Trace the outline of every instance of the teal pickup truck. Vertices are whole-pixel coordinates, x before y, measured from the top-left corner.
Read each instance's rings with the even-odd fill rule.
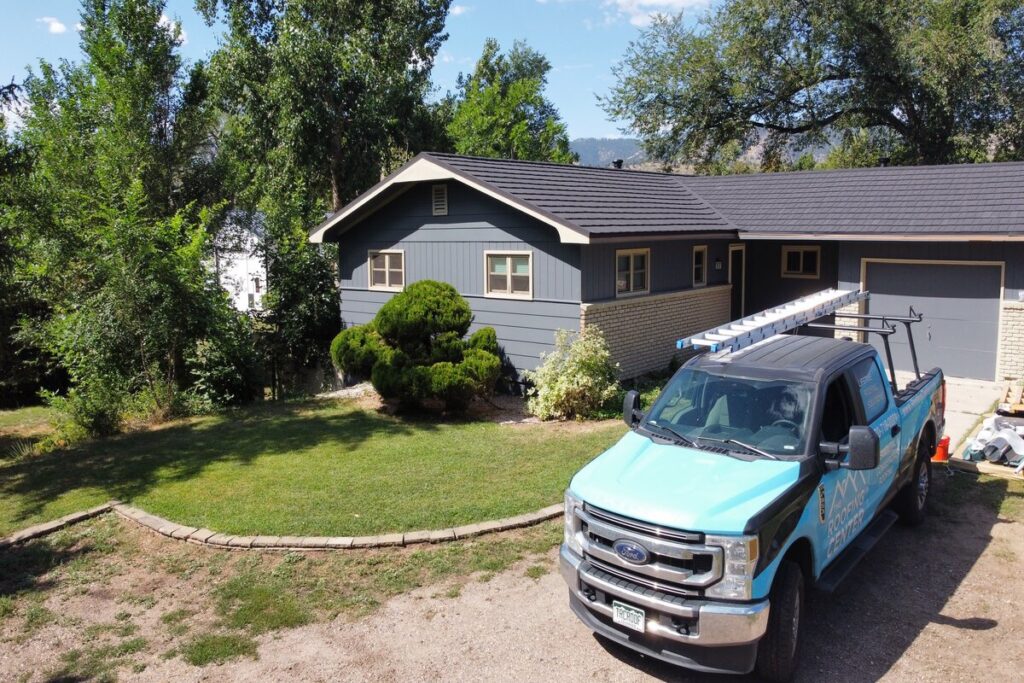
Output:
[[[591,630],[613,642],[676,665],[707,672],[755,673],[765,680],[784,681],[791,677],[797,664],[805,594],[810,587],[831,591],[899,516],[910,525],[923,521],[929,492],[931,458],[944,427],[945,382],[938,368],[922,374],[900,391],[887,379],[880,355],[870,344],[841,339],[788,334],[772,336],[741,349],[697,355],[676,372],[646,414],[641,412],[635,391],[627,395],[623,415],[631,431],[574,476],[565,495],[565,533],[560,555],[562,573],[569,586],[571,609]]]

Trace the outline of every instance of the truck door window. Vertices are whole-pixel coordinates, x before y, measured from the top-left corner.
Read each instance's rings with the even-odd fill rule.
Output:
[[[848,437],[850,428],[854,423],[855,417],[852,401],[845,377],[840,377],[830,383],[826,391],[823,412],[821,430],[821,440],[829,442],[844,442]]]
[[[857,386],[857,390],[861,399],[867,424],[869,425],[885,411],[888,405],[888,398],[883,377],[874,358],[869,357],[857,363],[852,370],[852,375]]]

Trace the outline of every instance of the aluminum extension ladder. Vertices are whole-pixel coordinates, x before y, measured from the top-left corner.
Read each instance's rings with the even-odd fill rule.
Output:
[[[869,292],[857,290],[842,290],[831,288],[792,301],[787,303],[677,341],[676,345],[678,349],[706,347],[712,352],[725,351],[736,351],[778,334],[795,329],[814,320],[836,313],[841,307],[869,298]]]

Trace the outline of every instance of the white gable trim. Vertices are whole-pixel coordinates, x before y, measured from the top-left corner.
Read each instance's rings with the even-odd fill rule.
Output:
[[[310,235],[310,242],[321,243],[325,234],[334,227],[394,185],[429,181],[452,180],[459,182],[536,219],[556,229],[562,243],[585,244],[590,243],[590,238],[572,227],[526,204],[521,203],[468,176],[460,174],[427,158],[418,158],[389,178],[383,181],[342,209]]]

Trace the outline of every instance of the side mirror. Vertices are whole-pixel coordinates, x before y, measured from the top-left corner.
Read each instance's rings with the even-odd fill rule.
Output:
[[[870,470],[878,467],[880,459],[880,448],[878,435],[869,426],[852,426],[849,435],[848,458],[840,465],[851,470]]]
[[[868,426],[852,426],[849,433],[848,443],[844,444],[829,442],[822,442],[819,446],[820,452],[830,457],[825,460],[826,470],[831,471],[841,468],[853,470],[869,470],[874,469],[878,466],[880,458],[880,448],[878,435]],[[846,459],[841,459],[843,454],[847,455]]]
[[[631,390],[626,393],[623,403],[623,421],[632,429],[638,423],[641,415],[640,406],[640,396],[638,391]]]

